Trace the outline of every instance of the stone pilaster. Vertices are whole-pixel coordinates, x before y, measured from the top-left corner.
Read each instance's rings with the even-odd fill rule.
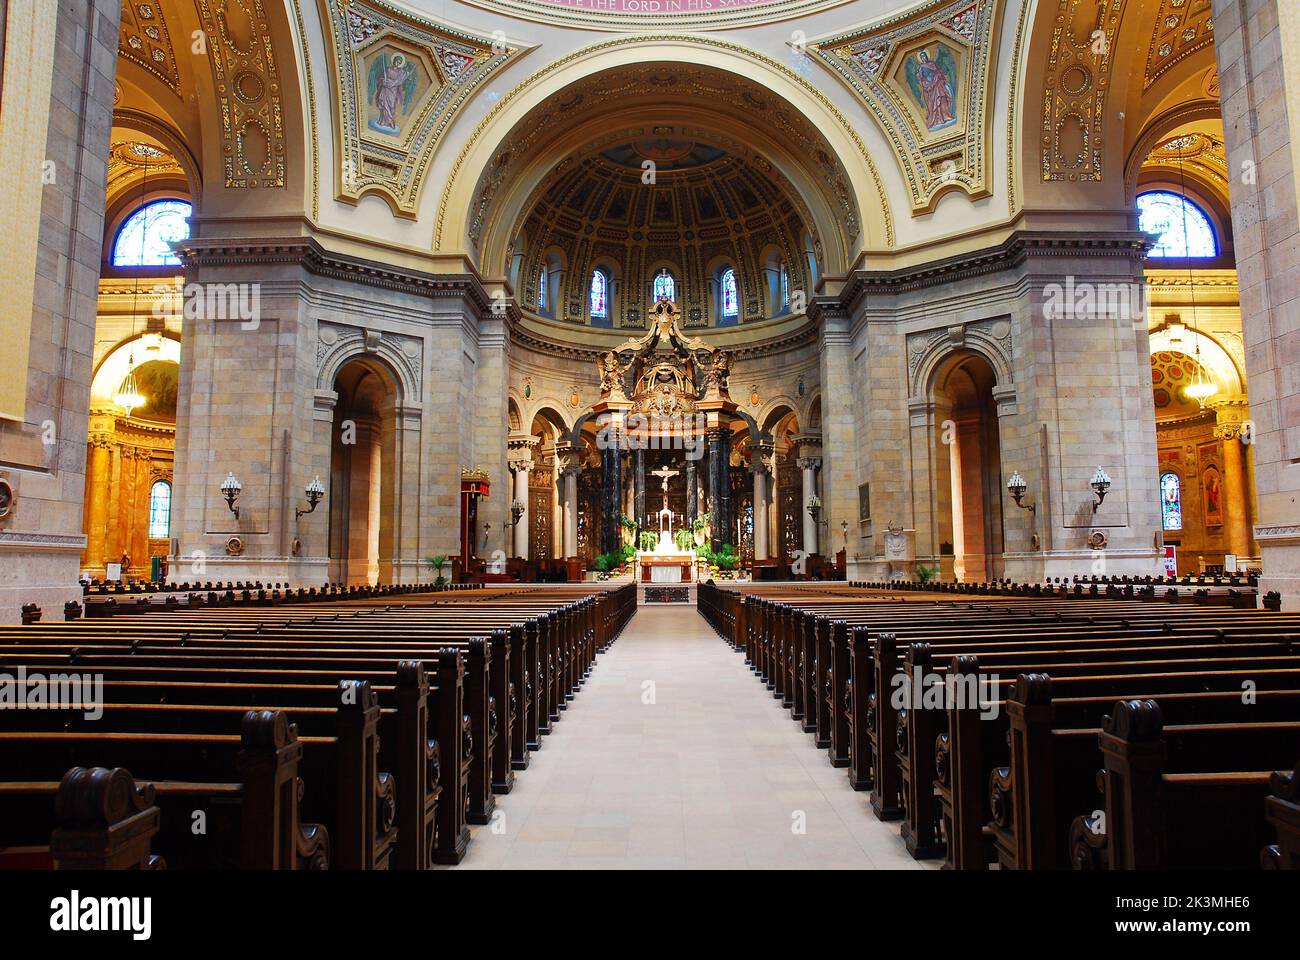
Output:
[[[1254,442],[1248,453],[1253,454],[1259,515],[1254,532],[1261,553],[1263,572],[1260,590],[1281,592],[1284,609],[1300,609],[1300,512],[1296,505],[1300,487],[1300,380],[1294,374],[1300,366],[1300,293],[1295,280],[1300,267],[1300,206],[1297,200],[1297,168],[1300,164],[1300,10],[1289,0],[1214,0],[1214,35],[1228,163],[1232,221]]]
[[[4,398],[24,398],[20,409],[0,409],[0,476],[14,488],[13,508],[0,523],[0,623],[18,622],[22,604],[37,603],[48,619],[60,618],[64,602],[81,597],[77,579],[86,540],[83,528],[89,399],[120,13],[121,5],[111,0],[87,0],[81,3],[27,4],[22,13],[36,18],[21,28],[40,31],[38,44],[52,42],[52,57],[16,35],[9,37],[10,55],[27,62],[3,83],[4,111],[26,130],[6,125],[7,157],[42,157],[43,161],[8,170],[7,261],[21,274],[7,290],[8,312],[0,327],[15,345],[10,363],[0,363],[7,378]],[[35,94],[39,103],[23,102]]]

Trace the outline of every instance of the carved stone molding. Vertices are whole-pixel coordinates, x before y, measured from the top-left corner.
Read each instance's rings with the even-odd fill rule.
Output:
[[[422,395],[423,341],[419,338],[320,320],[317,331],[317,391],[330,390],[339,369],[347,359],[360,354],[370,354],[383,358],[399,376],[404,397],[409,401],[419,401]]]
[[[977,353],[986,358],[994,370],[1000,388],[1004,389],[1010,384],[1011,393],[1008,413],[1015,413],[1015,386],[1011,384],[1012,358],[1012,325],[1008,317],[995,317],[974,322],[913,333],[906,337],[910,388],[912,396],[927,396],[930,378],[938,363],[945,357],[959,350]],[[1003,414],[1003,400],[999,398],[999,415]]]
[[[471,274],[432,274],[327,250],[311,238],[292,237],[288,238],[261,238],[250,240],[188,239],[178,249],[178,255],[186,266],[247,266],[292,265],[299,266],[315,275],[358,283],[402,293],[426,297],[465,298],[479,312],[490,310],[491,303],[480,282]]]

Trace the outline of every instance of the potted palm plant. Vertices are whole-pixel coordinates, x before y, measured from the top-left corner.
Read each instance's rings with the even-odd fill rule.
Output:
[[[436,574],[435,587],[440,587],[446,584],[446,579],[442,574],[442,570],[448,561],[448,557],[443,554],[438,556],[430,556],[425,559],[426,565]]]

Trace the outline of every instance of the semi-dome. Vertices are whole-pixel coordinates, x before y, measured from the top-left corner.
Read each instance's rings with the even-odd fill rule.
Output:
[[[640,136],[596,149],[564,167],[543,187],[528,214],[515,250],[516,290],[525,309],[551,319],[595,326],[641,326],[658,297],[671,296],[689,327],[731,326],[799,312],[811,286],[811,243],[799,202],[768,161],[739,145],[708,142],[670,127],[653,127]]]

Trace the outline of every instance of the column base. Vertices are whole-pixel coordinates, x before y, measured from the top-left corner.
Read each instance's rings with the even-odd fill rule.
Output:
[[[6,572],[0,584],[0,624],[17,624],[21,622],[21,607],[32,602],[42,609],[42,621],[62,621],[64,604],[70,601],[81,601],[82,591],[79,581],[81,551],[84,547],[84,537],[66,537],[68,543],[52,546],[40,543],[36,534],[30,542],[24,542],[24,533],[12,533],[7,540],[0,541],[0,569]]]

